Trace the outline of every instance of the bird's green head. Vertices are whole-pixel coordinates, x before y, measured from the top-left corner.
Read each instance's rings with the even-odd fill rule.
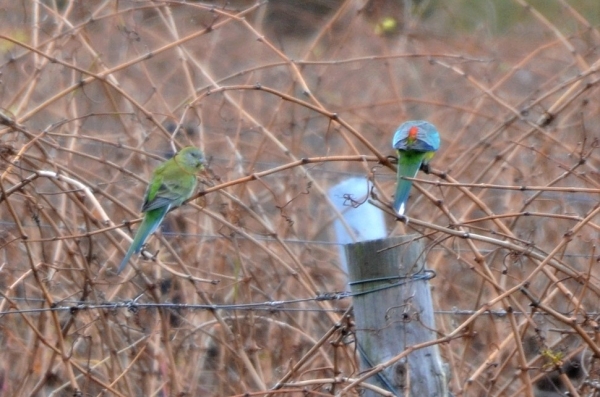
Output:
[[[192,146],[188,146],[179,151],[175,157],[177,163],[181,166],[190,171],[195,172],[202,170],[205,163],[205,159],[203,154],[201,150],[197,148]]]

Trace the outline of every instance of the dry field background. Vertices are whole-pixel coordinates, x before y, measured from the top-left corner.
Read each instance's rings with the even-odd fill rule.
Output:
[[[315,301],[318,294],[347,290],[331,224],[338,216],[326,194],[328,188],[351,176],[373,182],[372,200],[384,207],[390,202],[395,182],[390,138],[401,121],[424,118],[437,125],[443,139],[430,175],[420,174],[410,201],[408,226],[385,213],[389,234],[418,233],[426,240],[428,265],[438,273],[432,284],[440,347],[449,371],[449,387],[456,396],[550,396],[569,387],[572,395],[599,395],[599,343],[600,115],[600,5],[593,1],[343,1],[288,2],[68,1],[4,1],[0,3],[0,263],[0,394],[8,396],[118,395],[131,396],[257,396],[283,381],[281,388],[268,395],[289,396],[358,395],[360,387],[346,387],[359,376],[352,339],[351,300]],[[150,260],[133,262],[120,277],[114,274],[135,228],[146,183],[154,167],[177,148],[191,144],[201,147],[209,160],[198,197],[168,216],[160,234],[149,240]]]

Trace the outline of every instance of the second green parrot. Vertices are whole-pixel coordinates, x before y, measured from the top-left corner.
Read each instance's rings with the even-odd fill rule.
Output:
[[[414,178],[421,167],[426,167],[433,156],[440,146],[440,137],[436,128],[427,121],[408,121],[399,126],[394,135],[392,144],[398,155],[397,176],[397,185],[393,207],[399,215],[404,215],[412,183],[413,182],[402,177]]]
[[[205,163],[204,155],[198,148],[190,146],[184,148],[173,157],[160,165],[153,171],[152,177],[145,194],[145,200],[141,210],[144,214],[143,220],[136,233],[132,243],[121,263],[117,271],[117,275],[124,269],[132,255],[140,252],[147,238],[154,233],[170,210],[179,206],[194,194],[197,184],[196,174],[201,171]]]

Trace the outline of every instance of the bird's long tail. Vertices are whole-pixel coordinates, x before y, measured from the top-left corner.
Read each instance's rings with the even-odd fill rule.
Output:
[[[397,183],[394,204],[394,208],[399,215],[404,215],[406,209],[406,205],[412,184],[412,181],[401,178],[406,177],[414,178],[416,175],[420,167],[423,160],[423,154],[420,156],[415,156],[400,154],[398,162]]]
[[[146,240],[158,227],[161,223],[170,207],[169,205],[146,212],[143,220],[128,250],[118,268],[117,273],[118,274],[123,270],[133,255],[139,253]]]

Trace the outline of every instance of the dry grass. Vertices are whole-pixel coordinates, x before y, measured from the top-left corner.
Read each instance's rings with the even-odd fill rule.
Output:
[[[433,163],[434,175],[421,175],[410,202],[408,227],[387,215],[390,233],[421,233],[428,241],[428,263],[439,275],[433,281],[439,336],[453,338],[440,346],[450,369],[450,387],[455,395],[521,396],[533,394],[532,384],[573,356],[585,367],[571,390],[585,396],[597,395],[599,270],[600,116],[600,30],[579,2],[552,0],[549,9],[528,8],[525,0],[512,0],[509,12],[490,19],[464,13],[462,1],[416,2],[411,9],[387,9],[376,1],[364,8],[356,1],[320,1],[316,11],[294,10],[286,3],[234,2],[225,7],[172,1],[66,1],[4,3],[0,21],[1,175],[0,179],[1,331],[0,395],[100,395],[104,389],[111,395],[260,395],[283,379],[286,383],[272,396],[337,394],[358,372],[349,319],[343,315],[351,300],[314,302],[319,293],[346,290],[331,223],[337,216],[325,194],[328,188],[350,175],[372,179],[381,204],[389,203],[394,185],[391,139],[395,127],[407,119],[428,119],[441,130],[442,147]],[[121,278],[113,273],[128,246],[148,177],[157,163],[176,148],[192,143],[204,149],[210,161],[199,197],[168,216],[160,235],[148,241],[153,260],[130,265]],[[248,308],[246,304],[293,300],[297,303]],[[398,26],[378,27],[377,21],[393,15]],[[488,1],[490,9],[507,2]],[[174,304],[227,306],[180,307]]]

